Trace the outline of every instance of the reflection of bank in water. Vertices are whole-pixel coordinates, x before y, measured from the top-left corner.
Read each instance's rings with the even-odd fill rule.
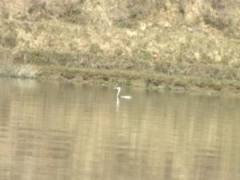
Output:
[[[71,169],[68,169],[71,167],[73,150],[73,137],[67,131],[51,130],[46,130],[38,128],[26,127],[19,127],[15,126],[10,128],[8,132],[9,137],[5,137],[8,139],[10,138],[10,141],[6,142],[4,146],[9,148],[11,162],[7,167],[6,165],[10,162],[8,158],[4,158],[0,157],[5,167],[9,172],[14,171],[14,174],[20,176],[24,175],[27,176],[42,177],[51,177],[53,178],[60,175],[66,179],[70,178],[71,174]],[[0,173],[0,179],[2,177]]]

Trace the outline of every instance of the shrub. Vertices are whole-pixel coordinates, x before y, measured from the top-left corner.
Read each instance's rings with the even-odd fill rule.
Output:
[[[4,47],[8,48],[12,48],[16,47],[17,43],[17,35],[16,31],[12,31],[10,30],[4,33],[3,31],[0,35],[0,45],[2,45]]]

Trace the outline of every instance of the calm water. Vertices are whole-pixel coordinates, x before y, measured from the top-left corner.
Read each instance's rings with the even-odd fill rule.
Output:
[[[121,101],[118,107],[116,106],[115,91],[110,88],[97,87],[78,87],[67,84],[47,83],[39,83],[32,81],[0,80],[0,180],[118,180],[240,180],[240,99],[166,93],[150,93],[138,90],[124,91],[134,96],[130,101]]]

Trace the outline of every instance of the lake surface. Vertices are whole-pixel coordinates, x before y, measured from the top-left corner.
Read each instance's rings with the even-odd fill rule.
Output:
[[[23,81],[2,79],[0,85],[0,180],[124,180],[240,180],[240,100],[235,98],[216,97],[168,93],[156,93],[139,90],[124,90],[133,96],[133,100],[121,100],[117,107],[116,102],[115,92],[112,88],[81,86],[74,86],[69,84],[49,83],[40,83],[28,80]]]

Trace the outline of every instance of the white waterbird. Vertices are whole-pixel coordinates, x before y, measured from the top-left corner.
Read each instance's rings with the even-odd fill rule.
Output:
[[[121,87],[115,87],[114,89],[118,90],[117,91],[117,95],[116,95],[118,100],[118,98],[127,99],[132,99],[132,97],[130,96],[122,96],[120,95],[121,89]]]

